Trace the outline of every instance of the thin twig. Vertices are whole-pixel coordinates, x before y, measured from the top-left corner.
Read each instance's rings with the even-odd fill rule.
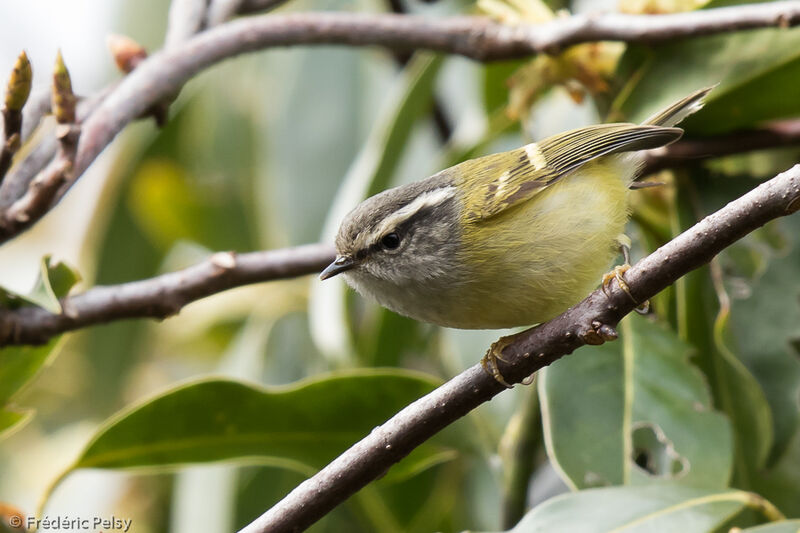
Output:
[[[23,111],[23,122],[21,136],[21,140],[23,144],[28,140],[41,123],[45,116],[51,112],[51,92],[49,87],[38,89],[32,94]]]
[[[12,229],[16,225],[23,226],[27,225],[31,217],[39,218],[47,212],[63,186],[71,179],[80,131],[80,127],[76,125],[71,125],[59,135],[57,153],[52,163],[32,181],[24,195],[18,200],[14,202],[4,214],[8,224]]]
[[[168,49],[176,47],[203,29],[206,18],[208,4],[207,0],[172,0],[169,8],[167,30],[165,38],[164,48]]]
[[[21,134],[23,119],[22,111],[30,95],[32,79],[32,68],[24,50],[19,56],[15,64],[7,85],[4,104],[2,108],[3,126],[3,136],[0,140],[0,181],[2,181],[11,165],[14,155],[22,144]]]
[[[241,4],[239,7],[238,13],[242,15],[250,15],[258,13],[265,13],[276,9],[289,1],[290,0],[242,0]]]
[[[698,161],[759,150],[792,146],[800,143],[800,120],[794,119],[771,123],[757,129],[739,131],[724,135],[704,138],[686,138],[666,147],[650,151],[646,157],[645,164],[642,174],[649,174],[663,169],[693,164]]]
[[[541,52],[552,53],[576,43],[604,40],[650,43],[730,31],[767,27],[787,27],[800,23],[800,1],[790,1],[737,6],[657,16],[613,14],[577,15],[539,25],[505,25],[480,17],[431,18],[411,15],[336,13],[316,13],[254,16],[229,22],[213,28],[153,55],[122,81],[85,122],[73,175],[76,180],[123,128],[158,103],[175,95],[190,78],[202,70],[222,60],[243,53],[276,46],[335,44],[353,46],[380,46],[395,50],[425,49],[461,55],[482,61],[487,61],[526,56]],[[0,242],[6,241],[36,222],[44,213],[29,217],[25,224],[7,224],[9,217],[0,217]]]
[[[290,249],[239,254],[225,252],[217,253],[205,261],[189,268],[145,280],[115,285],[95,287],[81,294],[61,299],[63,314],[54,314],[36,306],[0,311],[0,346],[12,344],[42,344],[55,335],[92,325],[130,318],[151,317],[161,319],[177,314],[188,303],[231,288],[259,282],[296,277],[321,271],[335,257],[332,247],[324,245],[308,245]]]
[[[239,13],[244,2],[244,0],[211,0],[210,4],[207,10],[205,26],[210,27],[216,26],[232,18]]]
[[[308,527],[365,485],[384,474],[386,470],[436,433],[504,390],[503,386],[476,364],[427,395],[409,405],[349,449],[315,475],[302,483],[281,501],[243,529],[241,533],[298,532]],[[634,265],[624,276],[633,295],[639,302],[649,299],[688,272],[707,263],[722,250],[748,233],[774,219],[800,210],[800,165],[796,165],[714,213]],[[561,315],[520,335],[503,350],[500,370],[508,383],[518,383],[533,373],[585,344],[600,344],[622,318],[637,306],[624,291],[615,286],[607,296],[599,289]]]
[[[7,215],[6,210],[16,201],[26,194],[32,181],[50,164],[54,164],[58,147],[58,141],[53,135],[47,135],[33,148],[26,158],[17,164],[0,186],[0,214],[0,228],[6,226]],[[116,88],[116,83],[89,97],[79,100],[77,107],[77,123],[80,124],[97,109],[101,101]],[[50,113],[50,106],[48,102],[45,113]],[[48,101],[51,97],[51,93],[48,89],[47,94]],[[20,231],[30,225],[26,224]],[[48,171],[53,170],[51,165]],[[13,231],[9,238],[14,236]],[[0,235],[4,231],[0,229]]]
[[[57,55],[52,77],[51,108],[57,123],[55,134],[58,144],[56,155],[52,163],[31,182],[24,195],[16,201],[3,213],[6,226],[10,228],[27,225],[31,218],[40,219],[50,208],[57,196],[59,191],[72,177],[80,133],[80,126],[76,124],[77,118],[77,99],[73,91],[71,78],[60,51]]]

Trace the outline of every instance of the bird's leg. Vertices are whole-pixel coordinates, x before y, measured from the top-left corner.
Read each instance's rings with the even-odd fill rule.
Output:
[[[631,240],[625,235],[619,235],[617,238],[624,260],[623,265],[616,265],[612,271],[605,274],[602,279],[602,290],[608,297],[608,290],[612,280],[616,280],[619,286],[630,298],[637,305],[636,312],[642,314],[647,314],[649,310],[649,299],[640,304],[633,296],[627,283],[624,279],[624,273],[630,269],[630,254]]]
[[[506,382],[499,369],[497,363],[498,360],[508,364],[508,361],[501,356],[504,349],[515,341],[524,331],[516,334],[502,337],[493,343],[487,352],[481,360],[481,367],[498,382],[508,388],[513,388],[513,385]]]

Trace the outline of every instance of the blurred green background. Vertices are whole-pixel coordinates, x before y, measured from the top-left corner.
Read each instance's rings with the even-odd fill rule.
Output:
[[[367,195],[429,174],[469,157],[509,149],[546,135],[609,118],[635,120],[702,86],[720,83],[703,111],[686,122],[688,136],[715,135],[800,116],[800,30],[768,29],[687,40],[652,47],[605,44],[576,46],[558,56],[483,65],[462,58],[415,54],[406,65],[384,49],[327,47],[267,50],[228,61],[201,74],[183,89],[162,131],[145,121],[130,127],[82,181],[95,180],[62,204],[36,229],[3,250],[2,260],[32,273],[38,268],[32,256],[54,250],[66,238],[85,288],[140,279],[188,266],[219,250],[253,251],[331,239],[342,215]],[[604,531],[627,523],[632,531],[720,531],[800,516],[800,435],[797,430],[800,387],[800,220],[797,216],[772,223],[728,249],[712,266],[697,270],[654,299],[652,315],[625,319],[619,342],[582,349],[542,372],[535,386],[508,391],[454,425],[314,526],[313,531],[445,531],[506,529],[530,508],[527,531]],[[247,524],[311,473],[404,405],[476,361],[502,332],[442,330],[395,315],[355,296],[337,279],[321,284],[314,276],[235,289],[196,303],[164,322],[126,321],[65,335],[55,347],[0,350],[0,371],[13,360],[39,361],[44,368],[23,390],[0,397],[8,412],[33,409],[36,415],[0,434],[0,500],[32,514],[46,488],[63,473],[44,510],[49,514],[132,518],[134,532],[229,531]],[[799,159],[800,148],[785,148],[710,161],[658,176],[667,186],[636,192],[630,230],[636,259]],[[125,32],[153,51],[161,46],[168,6],[165,0],[119,1],[89,48],[102,49],[102,32]],[[472,3],[444,0],[429,5],[407,0],[404,9],[432,16],[482,12],[507,20],[536,21],[538,1]],[[279,10],[388,11],[391,5],[371,1],[338,2],[298,0]],[[659,12],[700,7],[701,2],[662,1],[622,3],[629,12]],[[116,77],[106,56],[97,83],[88,87],[72,68],[75,87],[88,94]],[[552,2],[550,8],[597,9],[597,4]],[[78,54],[65,47],[66,64],[81,63]],[[797,523],[774,524],[774,531],[796,531]],[[77,231],[76,213],[87,219],[86,230]],[[10,63],[19,50],[4,50]]]

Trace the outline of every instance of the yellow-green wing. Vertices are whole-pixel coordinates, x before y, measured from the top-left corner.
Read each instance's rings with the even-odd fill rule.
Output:
[[[476,221],[494,216],[508,208],[530,199],[543,189],[588,162],[604,155],[655,148],[666,145],[680,138],[683,130],[652,125],[619,124],[595,125],[562,133],[508,152],[487,156],[476,161],[468,161],[458,166],[468,194],[466,199],[467,221]]]

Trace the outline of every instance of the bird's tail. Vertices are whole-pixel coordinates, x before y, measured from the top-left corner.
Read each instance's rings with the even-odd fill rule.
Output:
[[[704,100],[706,96],[716,85],[696,91],[646,119],[642,124],[645,125],[654,125],[668,127],[672,127],[679,123],[689,115],[701,109],[705,103]]]

